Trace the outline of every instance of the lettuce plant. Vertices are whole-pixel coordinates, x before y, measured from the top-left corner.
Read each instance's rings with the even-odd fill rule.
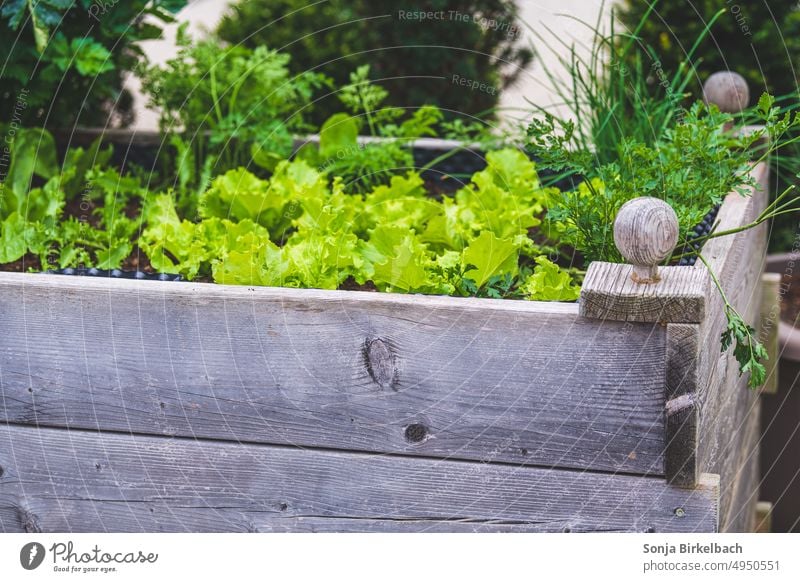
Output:
[[[348,192],[341,177],[330,183],[325,175],[301,159],[279,163],[270,179],[261,179],[244,169],[232,170],[214,180],[200,200],[201,221],[180,220],[172,195],[162,195],[152,200],[145,212],[147,225],[138,241],[157,269],[180,272],[189,278],[208,277],[223,283],[336,289],[349,281],[384,291],[555,300],[576,300],[579,291],[573,276],[545,258],[550,249],[537,244],[529,237],[529,230],[539,224],[546,204],[557,191],[540,187],[534,163],[518,150],[503,150],[487,154],[488,167],[474,176],[472,182],[453,197],[439,201],[429,197],[417,172],[393,176],[388,184],[380,185],[365,194]]]

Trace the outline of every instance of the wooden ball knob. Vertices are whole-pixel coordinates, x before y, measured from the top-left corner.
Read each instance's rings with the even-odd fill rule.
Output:
[[[626,202],[620,209],[616,217],[613,228],[615,244],[622,256],[633,265],[632,279],[638,283],[654,283],[659,280],[658,265],[671,255],[678,241],[679,226],[676,214],[670,205],[659,199],[651,197],[639,197]]]
[[[750,91],[746,81],[740,74],[730,71],[721,71],[713,74],[707,79],[703,87],[704,99],[706,103],[716,105],[720,111],[727,113],[738,113],[742,111],[748,106],[750,99]]]

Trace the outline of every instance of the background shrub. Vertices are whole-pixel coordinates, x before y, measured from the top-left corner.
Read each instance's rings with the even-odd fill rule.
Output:
[[[700,87],[703,81],[714,72],[727,69],[733,70],[743,75],[751,86],[753,105],[764,91],[780,96],[797,91],[797,68],[800,64],[800,11],[796,0],[697,0],[689,2],[656,0],[654,10],[639,33],[643,44],[653,49],[665,72],[674,72],[715,14],[722,9],[727,10],[712,27],[709,35],[700,45],[692,61],[697,74],[691,88],[695,97],[701,97]],[[622,0],[619,4],[619,16],[622,23],[631,31],[635,29],[653,0]]]
[[[399,4],[390,0],[335,0],[314,4],[301,0],[244,0],[235,4],[219,26],[218,33],[222,39],[252,47],[264,45],[292,55],[290,66],[294,74],[314,69],[332,78],[336,86],[347,84],[350,75],[359,65],[371,65],[371,77],[387,89],[390,96],[386,106],[417,107],[427,104],[437,105],[445,110],[474,115],[495,107],[501,90],[511,84],[533,57],[532,49],[520,47],[518,41],[522,28],[515,3],[507,0],[412,0]],[[337,99],[330,95],[315,106],[315,121],[319,123],[342,109]],[[399,17],[399,10],[409,13],[421,11],[443,13],[444,20]],[[453,82],[453,75],[485,84],[490,90],[471,89]]]
[[[69,128],[77,124],[88,126],[105,125],[111,115],[112,124],[124,126],[133,121],[132,96],[122,89],[123,75],[145,56],[135,42],[158,38],[161,34],[160,23],[173,21],[172,15],[186,5],[186,0],[42,0],[32,3],[25,0],[5,0],[0,7],[0,121],[19,125],[55,128]]]

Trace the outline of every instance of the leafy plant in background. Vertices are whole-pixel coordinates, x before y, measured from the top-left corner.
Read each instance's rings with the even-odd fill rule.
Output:
[[[313,92],[323,84],[324,78],[316,73],[302,73],[293,77],[288,68],[289,56],[261,47],[251,50],[241,46],[224,47],[214,40],[192,41],[182,26],[177,35],[178,55],[163,66],[153,66],[142,69],[143,87],[150,97],[150,104],[162,110],[161,129],[167,133],[182,132],[182,137],[171,138],[178,154],[178,181],[181,186],[202,183],[199,177],[208,176],[210,165],[218,173],[253,162],[269,170],[292,153],[293,132],[309,129],[305,119],[309,111]]]
[[[657,84],[652,83],[654,57],[653,52],[639,42],[637,35],[652,17],[652,9],[644,13],[639,21],[631,23],[630,29],[618,30],[613,10],[606,31],[601,21],[605,12],[603,3],[597,20],[594,24],[580,23],[591,31],[593,40],[588,54],[581,48],[568,44],[552,32],[536,34],[551,51],[547,56],[569,73],[564,78],[557,69],[543,60],[543,70],[560,98],[569,110],[569,117],[572,122],[572,141],[581,151],[593,153],[597,164],[606,164],[617,160],[623,153],[624,142],[631,140],[649,146],[659,140],[681,117],[689,86],[694,76],[693,68],[684,60],[673,70],[660,73]],[[718,14],[712,16],[704,28],[686,49],[690,58],[701,41],[707,36]],[[560,123],[565,126],[567,120],[561,118]]]
[[[123,77],[144,56],[137,41],[159,38],[161,34],[160,24],[173,21],[173,15],[186,4],[186,0],[134,0],[116,3],[108,7],[94,0],[6,0],[0,8],[0,54],[4,55],[0,70],[0,121],[21,126],[45,126],[51,128],[67,129],[77,124],[88,126],[106,125],[110,118],[122,126],[132,121],[131,97],[122,87]]]
[[[113,169],[104,168],[111,154],[110,150],[100,150],[99,140],[89,149],[75,148],[69,150],[62,165],[58,165],[54,138],[44,129],[23,129],[15,135],[11,163],[5,180],[0,183],[0,264],[12,263],[32,254],[38,262],[41,269],[92,266],[107,269],[117,268],[131,253],[138,224],[135,218],[134,203],[138,203],[144,192],[136,179],[121,176]],[[65,212],[69,202],[79,203],[79,214]]]
[[[652,54],[647,87],[652,95],[658,92],[659,77],[677,72],[684,61],[689,63],[693,72],[686,88],[696,99],[702,96],[702,82],[715,71],[731,69],[744,76],[753,91],[753,98],[765,91],[777,96],[778,103],[784,111],[793,111],[799,106],[797,77],[800,64],[800,9],[797,2],[790,0],[739,0],[732,2],[724,0],[699,0],[688,5],[662,0],[621,0],[619,4],[619,18],[631,31],[635,28],[640,49]],[[774,192],[779,193],[795,182],[795,176],[800,170],[800,146],[793,145],[773,154],[771,164],[775,184]],[[786,215],[775,221],[770,236],[770,250],[787,252],[792,246],[798,225],[797,217]],[[758,114],[753,103],[753,109],[744,114],[742,124],[757,121]],[[686,52],[699,40],[691,55]]]
[[[501,90],[512,84],[534,57],[531,49],[520,47],[518,40],[522,26],[515,3],[508,0],[429,0],[422,2],[415,0],[401,4],[387,0],[335,0],[313,3],[296,0],[249,0],[237,2],[223,19],[216,33],[226,41],[251,47],[265,46],[290,53],[292,71],[297,74],[307,71],[324,72],[338,87],[348,83],[351,71],[366,64],[371,65],[374,76],[389,90],[388,105],[414,108],[429,104],[438,106],[447,115],[478,115],[496,107]],[[319,124],[340,110],[336,98],[331,96],[319,102],[314,120]],[[483,83],[497,91],[471,90],[452,82],[453,76]],[[421,20],[399,15],[421,12],[444,13],[445,20]]]
[[[503,141],[505,134],[493,135],[484,124],[473,121],[456,120],[449,122],[444,120],[441,110],[437,106],[425,105],[412,111],[383,105],[389,94],[384,88],[370,81],[368,64],[351,73],[350,82],[338,91],[337,95],[347,111],[334,114],[323,123],[319,135],[319,146],[308,142],[297,151],[297,156],[329,175],[341,178],[349,191],[367,192],[381,184],[387,184],[392,176],[405,173],[414,167],[413,149],[415,140],[426,137],[437,137],[460,140],[464,145],[481,144],[487,150]],[[419,170],[423,171],[453,155],[463,148],[455,147]]]
[[[398,108],[381,106],[388,96],[386,89],[369,81],[369,66],[365,65],[351,73],[350,80],[337,94],[348,112],[334,114],[321,126],[319,147],[308,144],[298,152],[298,156],[332,176],[341,177],[348,189],[363,192],[387,182],[392,175],[406,172],[415,166],[411,149],[413,140],[422,137],[437,135],[437,126],[442,120],[442,114],[436,106],[424,106],[416,110],[403,122],[398,121],[405,111]],[[364,134],[374,138],[387,138],[373,141],[359,141],[359,136]]]

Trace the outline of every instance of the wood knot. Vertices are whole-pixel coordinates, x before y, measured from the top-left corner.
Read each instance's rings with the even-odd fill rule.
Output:
[[[32,512],[21,507],[17,511],[20,524],[22,529],[27,533],[42,533],[42,531],[38,517]]]
[[[364,357],[367,370],[370,376],[377,385],[384,389],[390,389],[397,391],[398,376],[399,376],[396,364],[396,358],[389,344],[385,341],[379,338],[367,339],[364,343]]]
[[[428,428],[423,424],[419,423],[415,423],[405,427],[404,434],[407,441],[411,443],[420,443],[426,440],[428,436]]]

